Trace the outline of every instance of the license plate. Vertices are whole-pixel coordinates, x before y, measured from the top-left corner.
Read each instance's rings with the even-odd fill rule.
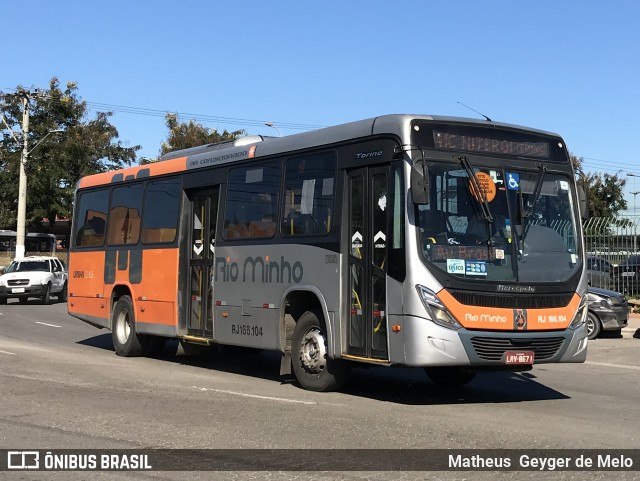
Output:
[[[635,276],[635,272],[622,272],[621,275],[623,277],[633,277]]]
[[[12,293],[23,293],[25,292],[25,288],[12,288]]]
[[[534,351],[509,351],[505,353],[505,364],[511,364],[530,365],[534,363]]]

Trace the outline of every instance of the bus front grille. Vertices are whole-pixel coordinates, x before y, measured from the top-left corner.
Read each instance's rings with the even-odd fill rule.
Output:
[[[485,307],[521,309],[552,308],[566,307],[572,301],[573,293],[547,294],[528,295],[518,294],[484,293],[455,290],[449,290],[450,294],[460,303],[466,305]]]
[[[546,360],[555,356],[561,347],[564,341],[564,337],[551,337],[524,339],[525,338],[505,338],[483,337],[472,337],[471,342],[476,353],[479,358],[488,361],[501,361],[505,352],[514,350],[525,351],[534,351],[534,356],[536,361]]]

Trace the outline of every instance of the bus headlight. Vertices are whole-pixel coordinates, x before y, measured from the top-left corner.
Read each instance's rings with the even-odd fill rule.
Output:
[[[582,298],[577,311],[569,327],[570,329],[574,330],[583,325],[586,321],[587,314],[588,310],[588,295],[582,296]]]
[[[422,285],[415,285],[420,298],[428,314],[430,315],[432,322],[440,326],[450,329],[456,330],[462,327],[453,317],[439,299],[434,292]]]

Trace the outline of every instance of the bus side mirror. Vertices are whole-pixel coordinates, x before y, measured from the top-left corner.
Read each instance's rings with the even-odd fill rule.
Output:
[[[590,218],[588,202],[586,192],[583,185],[579,184],[577,186],[577,190],[579,206],[580,213],[582,220],[586,220]]]
[[[410,182],[412,201],[414,205],[427,205],[429,200],[428,183],[428,174],[426,166],[423,167],[423,162],[415,164],[411,167],[411,175]]]

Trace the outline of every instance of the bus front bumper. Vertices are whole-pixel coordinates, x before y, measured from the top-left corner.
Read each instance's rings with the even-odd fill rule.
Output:
[[[412,366],[450,366],[455,365],[483,367],[508,367],[505,363],[505,353],[510,352],[525,351],[534,353],[534,364],[566,362],[578,363],[586,361],[587,343],[587,329],[585,324],[574,330],[570,329],[555,331],[474,331],[465,329],[453,330],[439,326],[427,319],[411,316],[405,316],[403,325],[404,339],[404,348],[403,355],[397,357],[393,355],[394,350],[393,341],[390,342],[391,354],[391,362]]]

